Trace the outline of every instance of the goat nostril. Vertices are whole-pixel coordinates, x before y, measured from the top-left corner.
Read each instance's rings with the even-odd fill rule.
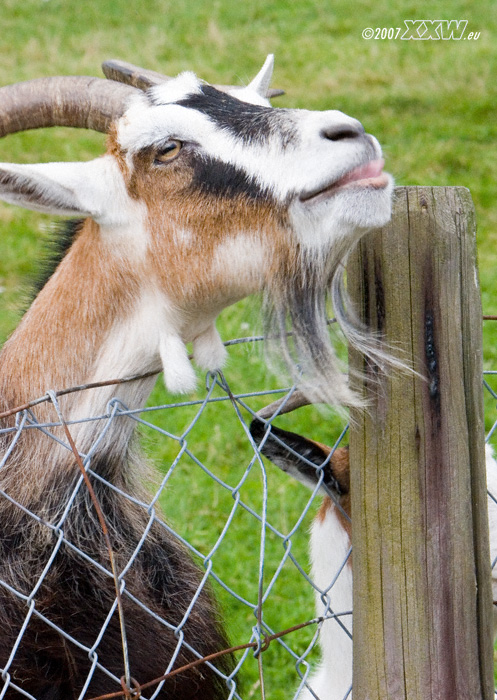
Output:
[[[338,125],[334,127],[325,128],[320,134],[325,138],[332,141],[340,141],[340,140],[356,138],[362,136],[365,132],[364,127],[359,123],[356,125]]]

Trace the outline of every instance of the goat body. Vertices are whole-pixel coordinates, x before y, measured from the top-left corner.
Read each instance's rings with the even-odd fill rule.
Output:
[[[110,121],[107,154],[89,163],[0,164],[0,199],[35,210],[83,218],[72,229],[65,253],[2,351],[0,359],[0,411],[10,409],[54,389],[162,370],[168,390],[187,393],[195,387],[195,376],[185,345],[192,341],[194,361],[203,369],[218,370],[226,353],[214,325],[221,309],[253,292],[268,290],[284,339],[288,313],[296,326],[299,351],[313,369],[332,356],[324,335],[324,288],[335,275],[350,246],[371,226],[383,224],[390,216],[392,181],[384,172],[379,143],[355,120],[337,111],[272,110],[265,97],[271,66],[270,60],[249,87],[227,94],[201,82],[191,72],[126,98],[126,106]],[[116,690],[116,679],[122,675],[121,637],[106,550],[97,518],[60,427],[51,429],[59,444],[35,429],[16,431],[13,416],[1,420],[0,449],[8,457],[0,470],[0,549],[0,660],[10,700],[26,692],[39,700],[90,697]],[[59,398],[60,408],[79,450],[87,459],[108,526],[119,572],[126,570],[123,598],[132,675],[142,684],[162,674],[177,651],[174,667],[228,646],[209,592],[184,549],[149,508],[141,487],[144,466],[130,448],[134,422],[114,419],[103,433],[94,422],[78,422],[85,417],[104,414],[111,398],[138,409],[144,405],[156,377],[149,377],[115,387],[104,387]],[[227,695],[225,680],[232,667],[229,656],[217,662],[219,673],[204,665],[167,681],[159,697],[216,698]],[[36,407],[38,423],[58,420],[51,403]],[[336,382],[337,396],[348,397],[345,385]]]

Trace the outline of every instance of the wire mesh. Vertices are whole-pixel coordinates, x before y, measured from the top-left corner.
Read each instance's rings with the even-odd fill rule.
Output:
[[[111,679],[117,695],[155,699],[160,695],[165,679],[136,677],[132,657],[126,647],[126,613],[119,600],[136,605],[152,623],[171,630],[176,642],[173,652],[162,660],[164,677],[178,669],[181,650],[185,648],[199,661],[204,655],[185,633],[185,626],[206,587],[211,587],[221,607],[231,646],[237,647],[234,667],[226,674],[214,659],[203,662],[211,667],[225,686],[225,698],[319,698],[319,638],[325,624],[339,646],[350,646],[351,610],[343,607],[343,595],[335,595],[336,584],[350,565],[350,549],[330,567],[328,585],[320,588],[310,575],[307,531],[322,497],[323,475],[310,491],[264,460],[249,430],[258,409],[278,397],[291,396],[296,387],[250,392],[239,378],[229,386],[223,374],[207,375],[201,398],[135,409],[116,397],[109,400],[106,412],[77,421],[65,421],[56,392],[50,391],[32,406],[16,413],[14,426],[0,431],[8,440],[8,447],[0,459],[0,470],[8,467],[24,434],[32,432],[73,453],[69,437],[80,422],[92,422],[97,428],[92,446],[79,456],[83,473],[76,473],[72,491],[55,518],[50,520],[41,507],[39,513],[27,507],[4,489],[0,493],[13,509],[36,522],[50,535],[50,553],[29,592],[6,580],[0,580],[0,587],[22,605],[24,612],[13,643],[2,663],[0,698],[21,697],[41,699],[26,690],[17,665],[24,637],[32,624],[48,628],[64,639],[68,649],[77,649],[88,658],[86,678],[77,698],[88,698],[93,677],[97,672]],[[76,545],[64,529],[78,493],[87,487],[86,476],[97,491],[103,486],[146,514],[146,522],[133,552],[113,575],[110,560],[107,566]],[[98,569],[105,577],[116,579],[116,593],[103,624],[94,626],[91,645],[44,613],[39,595],[62,546],[73,550],[85,567]],[[157,526],[185,548],[201,569],[200,581],[179,622],[162,618],[131,590],[127,581],[139,553]],[[131,423],[140,432],[142,445],[155,465],[155,477],[148,486],[148,498],[139,498],[105,479],[93,466],[106,435],[115,422]],[[123,653],[112,668],[103,665],[100,650],[104,647],[111,619],[121,613]],[[331,454],[346,441],[347,426],[337,419],[330,430]],[[484,383],[488,405],[493,407],[497,399],[494,378],[497,372],[485,372]],[[38,407],[50,403],[54,410],[54,421],[39,418]],[[497,533],[491,533],[494,569],[497,578]],[[341,660],[344,679],[352,674],[347,655]],[[488,415],[488,441],[497,429],[497,414],[494,422]],[[342,694],[326,695],[341,700],[352,698],[349,683]],[[490,493],[489,501],[497,510],[497,493]]]

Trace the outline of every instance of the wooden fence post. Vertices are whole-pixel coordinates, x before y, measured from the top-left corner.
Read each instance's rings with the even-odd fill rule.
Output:
[[[352,351],[351,368],[360,371],[352,383],[369,404],[368,412],[353,411],[350,441],[354,575],[354,700],[493,700],[492,616],[483,428],[481,309],[476,263],[475,220],[470,191],[460,187],[397,187],[392,223],[365,238],[348,265],[348,289],[363,320],[403,354],[422,377],[394,372],[385,376]]]

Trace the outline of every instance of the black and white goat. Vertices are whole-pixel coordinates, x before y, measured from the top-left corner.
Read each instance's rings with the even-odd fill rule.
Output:
[[[321,661],[298,696],[300,700],[315,698],[322,700],[352,700],[352,617],[340,613],[353,611],[353,586],[351,552],[351,535],[350,478],[348,448],[341,447],[335,450],[297,434],[271,426],[270,431],[263,421],[255,419],[249,429],[262,454],[287,473],[314,491],[319,485],[323,496],[322,504],[312,524],[310,538],[311,577],[315,587],[316,611],[318,616],[331,616],[323,624],[320,635]],[[486,460],[491,564],[497,560],[497,464],[491,446],[486,446]],[[497,602],[497,563],[492,570],[493,600]],[[497,614],[494,602],[494,639],[497,638]],[[265,409],[264,416],[269,417],[272,411]],[[337,619],[332,618],[333,613],[340,615]]]
[[[107,154],[88,163],[0,164],[0,199],[38,211],[82,218],[65,231],[63,252],[16,331],[4,346],[0,359],[0,412],[5,412],[48,391],[141,373],[164,373],[166,387],[174,392],[190,392],[196,379],[185,345],[192,341],[194,362],[203,369],[218,370],[226,354],[214,324],[221,309],[254,292],[265,291],[278,334],[286,344],[288,317],[295,330],[295,347],[282,346],[291,363],[293,352],[314,383],[330,373],[333,357],[326,330],[324,308],[327,287],[333,285],[336,312],[347,329],[340,284],[343,258],[367,228],[385,223],[390,218],[392,181],[384,172],[380,146],[359,122],[337,111],[318,112],[271,108],[266,98],[272,67],[271,57],[249,87],[220,91],[188,72],[143,91],[131,85],[88,78],[53,78],[0,89],[0,135],[42,126],[67,125],[108,132]],[[0,470],[0,661],[8,699],[27,693],[39,700],[89,697],[116,690],[115,678],[122,675],[121,639],[105,543],[86,488],[74,489],[78,479],[73,453],[35,429],[16,434],[13,416],[1,419],[0,450],[9,457]],[[203,590],[184,621],[203,578],[182,548],[155,519],[152,526],[141,485],[143,468],[131,449],[132,421],[113,421],[103,436],[93,422],[78,422],[70,428],[79,451],[90,456],[95,488],[105,515],[119,571],[127,567],[123,599],[132,676],[142,684],[163,673],[182,638],[202,655],[227,647],[210,594]],[[68,422],[103,413],[112,396],[136,408],[144,405],[156,378],[149,377],[115,387],[104,387],[60,397],[60,410]],[[226,684],[206,665],[176,677],[164,684],[159,697],[215,698],[227,695]],[[336,380],[320,385],[326,398],[350,400],[346,385],[335,372]],[[36,420],[49,423],[57,419],[52,404],[37,406]],[[174,664],[177,668],[194,657],[183,643]],[[224,675],[231,671],[230,660],[216,662]],[[134,601],[139,600],[155,614],[152,618]]]

